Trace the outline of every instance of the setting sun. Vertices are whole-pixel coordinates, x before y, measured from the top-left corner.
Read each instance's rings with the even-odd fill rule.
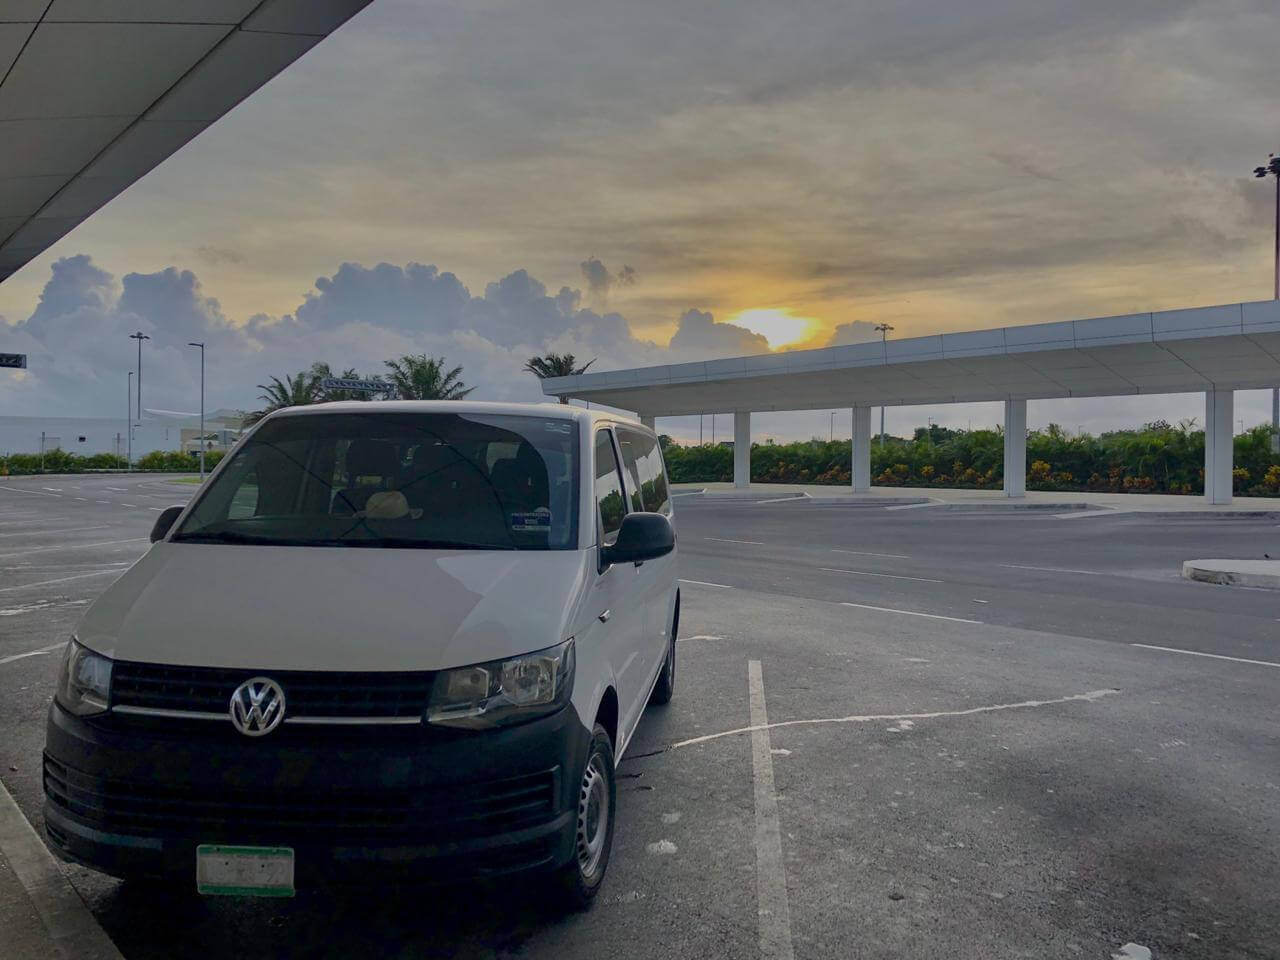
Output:
[[[811,337],[818,323],[813,318],[793,316],[788,309],[776,308],[758,308],[745,310],[732,317],[730,322],[764,336],[774,349],[803,341]]]

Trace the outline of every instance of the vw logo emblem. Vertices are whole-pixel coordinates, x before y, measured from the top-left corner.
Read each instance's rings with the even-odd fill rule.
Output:
[[[229,710],[231,722],[240,733],[253,737],[262,736],[274,730],[285,717],[285,696],[281,687],[270,678],[258,676],[245,681],[236,688],[231,697]]]

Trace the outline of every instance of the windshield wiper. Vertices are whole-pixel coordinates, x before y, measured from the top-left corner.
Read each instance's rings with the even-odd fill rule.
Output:
[[[381,548],[454,549],[497,550],[509,551],[519,549],[512,544],[480,543],[468,541],[379,536],[368,538],[345,538],[329,540],[313,541],[313,545],[334,546],[347,546]]]
[[[192,531],[194,532],[176,534],[169,539],[176,542],[221,543],[259,545],[296,545],[300,541],[269,536],[257,535],[233,531]]]

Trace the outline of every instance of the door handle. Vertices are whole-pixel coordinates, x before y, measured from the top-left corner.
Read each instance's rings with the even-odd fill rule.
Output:
[[[598,620],[603,623],[608,621],[611,616],[611,609],[607,609],[598,615]]]

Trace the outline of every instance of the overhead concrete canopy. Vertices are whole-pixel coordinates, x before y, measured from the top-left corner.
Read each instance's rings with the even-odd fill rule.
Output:
[[[31,260],[367,5],[371,0],[0,0],[0,281]]]
[[[597,402],[651,417],[737,410],[754,411],[816,409],[837,406],[901,405],[1210,391],[1273,387],[1280,382],[1280,300],[1028,325],[690,363],[599,372],[543,380],[544,394]]]

